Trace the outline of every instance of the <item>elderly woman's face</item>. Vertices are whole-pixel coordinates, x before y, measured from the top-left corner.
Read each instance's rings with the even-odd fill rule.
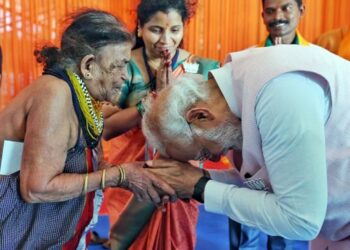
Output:
[[[102,101],[107,101],[112,103],[117,104],[119,97],[122,84],[128,79],[127,66],[130,60],[132,44],[130,43],[125,43],[119,44],[108,45],[100,49],[96,57],[95,64],[96,66],[93,73],[93,83],[89,85],[89,91],[92,96],[97,100]]]
[[[143,27],[140,27],[140,34],[144,42],[147,52],[153,57],[160,57],[162,52],[167,49],[173,56],[181,41],[183,38],[183,23],[181,15],[175,10],[171,10],[167,13],[159,11],[146,23],[145,23]]]

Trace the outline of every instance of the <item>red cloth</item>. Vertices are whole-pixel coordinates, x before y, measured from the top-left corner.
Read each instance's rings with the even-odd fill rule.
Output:
[[[149,223],[145,227],[130,248],[135,250],[144,249],[181,249],[193,249],[195,245],[196,235],[196,225],[198,214],[197,201],[185,202],[179,201],[172,204],[167,204],[167,208],[165,213],[160,211],[155,211],[151,218]],[[144,159],[144,150],[145,140],[140,128],[135,128],[111,141],[110,148],[109,162],[116,164],[124,162],[130,162]],[[110,188],[105,191],[105,204],[109,212],[110,222],[111,228],[118,219],[120,215],[127,206],[131,198],[132,194],[125,190],[117,188]]]
[[[196,238],[196,225],[198,217],[198,209],[197,202],[192,200],[188,202],[179,201],[171,204],[167,204],[166,212],[156,211],[152,216],[149,223],[145,227],[129,249],[136,250],[155,250],[171,250],[173,249],[182,250],[194,249]],[[110,144],[108,161],[115,164],[124,162],[141,161],[144,159],[144,151],[145,139],[140,128],[135,128],[112,140]],[[109,213],[110,223],[111,228],[115,224],[119,217],[130,201],[132,196],[132,192],[117,188],[109,188],[104,192],[105,200],[105,204]],[[206,161],[203,167],[211,169],[227,169],[230,164],[225,156],[218,163]]]
[[[198,217],[198,203],[192,199],[190,202],[178,201],[175,203],[168,203],[166,206],[166,211],[158,210],[154,212],[149,223],[145,227],[137,239],[133,243],[129,249],[132,250],[185,250],[194,249],[196,238],[195,231],[196,233],[196,225]]]

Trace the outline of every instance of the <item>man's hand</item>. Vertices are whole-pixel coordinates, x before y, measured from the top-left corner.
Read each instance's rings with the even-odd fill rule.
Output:
[[[171,199],[175,199],[176,195],[175,190],[160,178],[156,176],[150,172],[144,169],[144,162],[134,162],[132,163],[125,163],[121,165],[124,169],[126,174],[127,185],[126,187],[134,193],[136,197],[139,201],[151,201],[156,204],[161,204],[165,200],[169,200],[169,195]]]
[[[194,190],[194,186],[203,175],[202,170],[196,167],[193,167],[191,164],[170,160],[161,159],[163,160],[158,160],[148,161],[146,165],[150,167],[146,169],[153,173],[165,181],[176,190],[176,194],[178,198],[186,199],[192,197]]]

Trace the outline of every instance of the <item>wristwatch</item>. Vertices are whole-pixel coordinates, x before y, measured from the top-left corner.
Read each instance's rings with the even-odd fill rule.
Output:
[[[205,170],[203,170],[204,175],[201,177],[195,185],[194,187],[194,191],[192,197],[194,199],[201,203],[204,203],[203,195],[205,188],[206,185],[209,180],[211,180],[210,176],[209,178],[209,173]]]

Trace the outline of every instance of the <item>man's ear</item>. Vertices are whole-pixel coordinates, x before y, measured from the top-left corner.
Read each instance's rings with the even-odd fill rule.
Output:
[[[92,65],[95,60],[95,56],[91,54],[84,56],[82,60],[81,61],[80,66],[80,70],[82,74],[82,75],[85,79],[90,80],[93,78],[92,71],[92,69],[93,65]]]
[[[191,123],[196,124],[197,122],[206,121],[210,121],[215,119],[215,115],[207,108],[192,108],[186,112],[186,119],[188,123]]]

